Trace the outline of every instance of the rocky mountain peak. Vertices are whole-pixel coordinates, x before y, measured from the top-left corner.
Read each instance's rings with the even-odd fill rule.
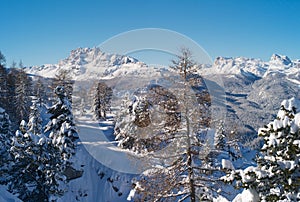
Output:
[[[292,62],[289,57],[288,57],[284,55],[274,54],[271,56],[270,63],[269,61],[270,65],[283,66],[288,66],[292,65]]]

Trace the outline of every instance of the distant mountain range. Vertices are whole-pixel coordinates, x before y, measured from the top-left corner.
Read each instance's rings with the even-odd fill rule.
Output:
[[[300,98],[300,60],[292,60],[283,55],[273,54],[268,62],[257,59],[239,57],[235,58],[223,57],[217,57],[212,65],[200,65],[198,73],[202,75],[207,79],[215,80],[216,77],[221,78],[223,83],[226,96],[227,117],[230,123],[246,134],[256,134],[258,128],[266,124],[275,117],[282,100],[294,97]],[[83,81],[93,79],[98,79],[115,80],[118,78],[126,78],[136,77],[140,78],[157,79],[170,70],[168,68],[150,67],[146,64],[132,57],[121,55],[104,53],[98,48],[79,48],[70,52],[70,56],[62,60],[57,64],[47,64],[40,66],[27,67],[25,70],[28,74],[37,75],[50,78],[54,77],[58,70],[63,69],[68,70],[73,79],[77,81]],[[133,79],[126,80],[135,82]]]

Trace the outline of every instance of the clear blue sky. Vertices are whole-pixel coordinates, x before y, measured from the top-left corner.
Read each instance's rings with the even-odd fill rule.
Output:
[[[300,58],[300,1],[296,0],[199,0],[118,0],[18,0],[0,0],[0,50],[6,57],[8,67],[14,59],[17,63],[22,58],[24,65],[40,65],[46,63],[55,63],[68,56],[70,51],[78,47],[95,47],[107,39],[117,34],[134,29],[145,28],[161,28],[174,30],[191,38],[201,45],[213,58],[220,56],[240,56],[260,58],[267,61],[272,53],[277,53],[287,55],[292,59]]]

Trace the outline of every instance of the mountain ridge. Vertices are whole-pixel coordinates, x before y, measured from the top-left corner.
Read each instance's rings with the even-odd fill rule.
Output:
[[[56,64],[46,64],[39,66],[31,66],[24,69],[28,73],[48,77],[54,77],[57,70],[62,69],[69,70],[74,78],[81,80],[80,75],[89,72],[89,76],[96,75],[101,77],[110,75],[114,78],[119,70],[119,76],[123,74],[130,73],[131,70],[127,71],[120,71],[124,67],[130,69],[131,65],[137,68],[143,68],[148,67],[148,65],[130,56],[102,52],[100,48],[96,47],[93,48],[78,48],[71,51],[69,56],[61,60]],[[260,59],[241,57],[224,57],[220,56],[215,59],[212,65],[201,65],[203,70],[199,70],[199,73],[206,74],[216,74],[239,75],[256,79],[264,77],[271,73],[283,73],[288,75],[299,71],[300,59],[292,60],[286,55],[273,54],[267,62]]]
[[[240,57],[235,58],[229,57],[218,57],[211,66],[201,64],[198,73],[207,79],[214,80],[215,77],[221,78],[226,96],[226,102],[228,117],[233,117],[234,122],[240,122],[239,125],[243,126],[247,133],[256,134],[259,127],[262,127],[262,121],[267,122],[273,119],[280,104],[281,100],[287,99],[293,97],[299,98],[300,90],[300,60],[291,60],[286,56],[273,54],[267,63],[259,59]],[[114,82],[114,85],[123,86],[130,82],[134,83],[134,85],[142,85],[148,82],[154,82],[168,74],[171,70],[168,68],[151,67],[144,63],[132,57],[105,53],[98,48],[79,48],[72,51],[68,57],[62,60],[57,64],[26,68],[25,71],[30,74],[53,78],[60,69],[68,70],[75,81],[99,80],[100,79]],[[137,79],[141,80],[140,84]]]

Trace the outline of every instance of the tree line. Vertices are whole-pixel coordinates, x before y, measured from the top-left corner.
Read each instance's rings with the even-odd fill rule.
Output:
[[[50,83],[45,82],[43,78],[33,78],[29,76],[20,68],[6,68],[4,55],[1,52],[0,57],[0,153],[1,156],[0,167],[1,178],[0,183],[7,185],[9,191],[16,195],[24,201],[54,201],[66,192],[66,183],[74,176],[74,172],[70,173],[72,170],[72,157],[76,152],[76,144],[78,137],[72,114],[71,95],[72,97],[72,80],[67,76],[67,72],[62,70],[56,76]],[[42,111],[47,111],[48,118],[42,115]],[[80,177],[83,173],[78,171],[75,177]],[[45,126],[42,121],[49,121]]]

